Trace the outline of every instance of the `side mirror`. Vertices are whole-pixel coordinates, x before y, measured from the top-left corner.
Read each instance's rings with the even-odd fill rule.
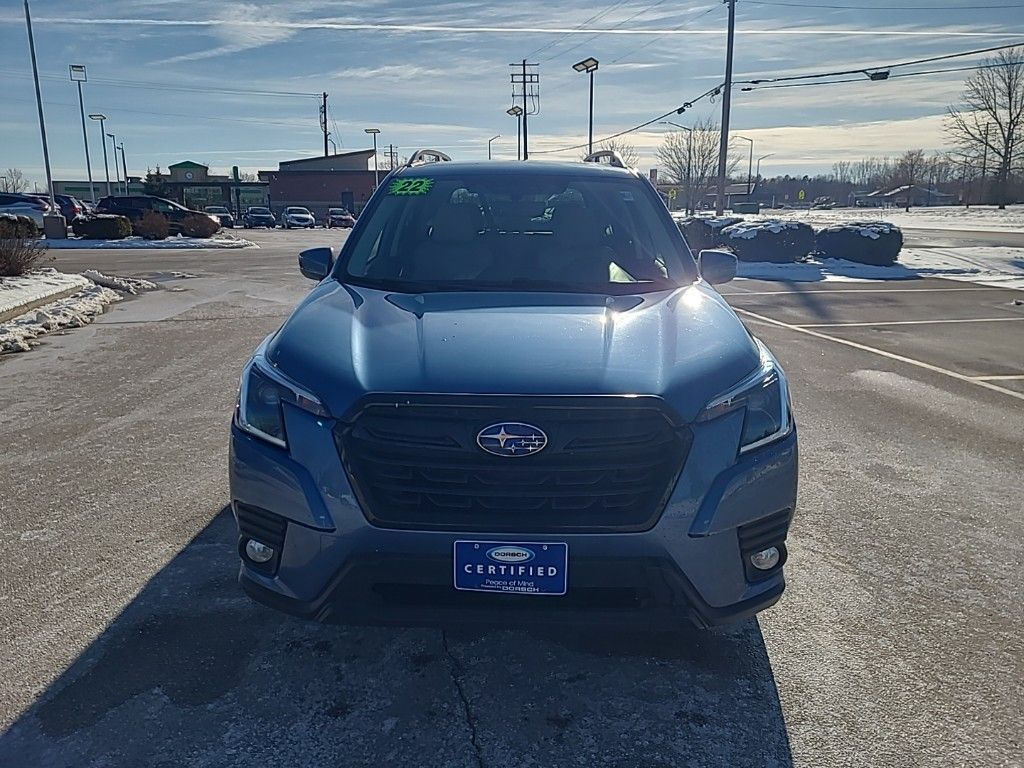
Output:
[[[298,260],[301,273],[307,278],[318,281],[323,280],[331,271],[334,261],[333,249],[329,247],[319,247],[302,251],[299,255]]]
[[[698,258],[698,267],[701,277],[707,282],[714,285],[727,283],[736,277],[737,271],[737,257],[729,252],[717,250],[702,250]]]

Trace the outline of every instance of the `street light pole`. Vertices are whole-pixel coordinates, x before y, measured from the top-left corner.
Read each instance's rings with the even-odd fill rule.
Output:
[[[106,192],[107,196],[112,195],[111,190],[108,160],[105,138],[104,124],[106,116],[97,112],[96,114],[90,114],[89,118],[93,120],[98,121],[101,134],[101,144],[103,148],[105,176],[106,176]]]
[[[377,137],[381,131],[377,128],[369,128],[364,129],[364,133],[372,135],[373,139],[374,159],[375,189],[379,186],[379,172],[377,150]]]
[[[516,118],[517,122],[517,160],[522,160],[522,121],[523,109],[517,105],[514,105],[505,111],[507,114]]]
[[[69,65],[69,72],[71,81],[76,83],[78,92],[84,146],[85,150],[86,164],[90,190],[91,201],[95,203],[97,198],[92,174],[89,144],[86,126],[86,116],[84,106],[84,101],[82,87],[82,83],[87,81],[87,73],[85,65],[75,65]]]
[[[117,159],[117,146],[115,133],[108,133],[105,135],[111,139],[113,154],[113,164],[115,168],[115,176],[117,184],[121,185],[120,168]]]
[[[33,74],[40,129],[50,206],[50,212],[44,216],[44,230],[47,237],[52,237],[57,239],[66,238],[67,234],[66,224],[55,201],[42,100],[29,4],[28,0],[24,0],[24,8]]]
[[[124,182],[125,194],[127,197],[130,193],[129,188],[129,182],[126,161],[126,159],[123,141],[122,141],[119,148],[120,148],[122,160],[124,175]]]
[[[599,61],[592,56],[573,65],[573,69],[580,73],[589,73],[589,120],[588,143],[588,155],[593,153],[594,104],[594,74],[599,67]]]
[[[488,146],[488,160],[492,160],[492,143],[499,138],[501,138],[500,134],[489,139],[487,144]]]
[[[745,136],[737,135],[736,138],[746,141],[750,143],[750,147],[748,165],[747,192],[747,199],[749,200],[751,193],[751,188],[753,165],[753,160],[754,140]]]
[[[755,179],[760,181],[760,167],[761,161],[767,158],[775,155],[775,153],[770,153],[765,155],[758,157],[756,163],[756,168]]]

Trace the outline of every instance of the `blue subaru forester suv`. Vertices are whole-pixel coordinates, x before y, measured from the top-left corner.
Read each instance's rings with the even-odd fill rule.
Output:
[[[701,627],[745,618],[777,602],[784,588],[785,542],[797,494],[797,440],[785,375],[768,349],[749,333],[713,286],[736,275],[732,254],[706,250],[695,260],[652,184],[611,153],[598,153],[583,163],[460,163],[434,151],[421,151],[381,184],[338,255],[323,247],[299,255],[301,272],[318,283],[279,330],[262,342],[242,373],[230,449],[231,506],[239,529],[240,583],[255,600],[299,616],[350,623],[433,624],[476,620],[506,624],[537,620],[670,627],[688,619]]]

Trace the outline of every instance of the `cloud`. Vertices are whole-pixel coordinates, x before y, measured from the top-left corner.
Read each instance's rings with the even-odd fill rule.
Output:
[[[163,65],[207,59],[241,52],[289,40],[297,31],[282,24],[280,19],[275,19],[267,9],[250,3],[242,3],[228,7],[210,28],[214,37],[223,43],[219,46],[160,60]],[[253,18],[260,18],[261,22],[253,24]]]

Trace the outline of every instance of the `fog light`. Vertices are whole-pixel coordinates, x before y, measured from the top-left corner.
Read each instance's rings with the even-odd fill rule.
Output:
[[[780,552],[778,548],[774,546],[754,553],[750,557],[750,561],[754,568],[764,571],[770,570],[776,566],[780,560]]]
[[[245,552],[247,557],[254,562],[261,564],[270,561],[274,556],[275,552],[273,548],[253,539],[249,539],[245,546]]]

